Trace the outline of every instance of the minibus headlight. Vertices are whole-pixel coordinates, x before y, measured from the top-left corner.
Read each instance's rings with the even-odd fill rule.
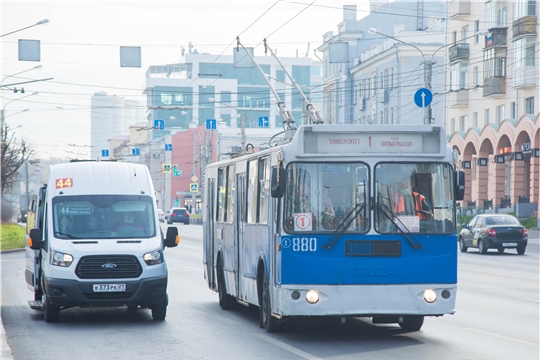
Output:
[[[163,254],[161,249],[159,249],[143,254],[143,259],[147,265],[154,265],[158,264],[163,263]]]
[[[73,256],[69,254],[60,252],[58,251],[52,250],[51,253],[50,263],[53,265],[58,266],[65,267],[69,267],[73,261]]]

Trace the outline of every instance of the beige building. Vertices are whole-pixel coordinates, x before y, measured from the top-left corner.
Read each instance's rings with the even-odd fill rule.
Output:
[[[540,98],[539,53],[538,36],[539,32],[538,17],[539,6],[535,0],[521,0],[507,1],[493,0],[485,1],[455,0],[448,3],[448,20],[447,43],[455,44],[448,48],[447,97],[446,129],[450,143],[460,154],[460,163],[467,176],[466,197],[463,205],[483,206],[486,201],[497,211],[515,211],[519,217],[537,213],[540,193],[540,117],[539,106]],[[481,34],[482,30],[488,30],[487,35]]]

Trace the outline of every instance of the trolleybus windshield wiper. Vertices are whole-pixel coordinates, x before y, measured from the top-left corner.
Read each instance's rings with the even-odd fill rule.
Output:
[[[411,234],[410,230],[403,223],[391,209],[386,205],[378,201],[378,209],[391,221],[393,225],[397,227],[398,229],[404,236],[414,249],[422,249],[423,246],[419,241],[417,245],[407,234]],[[402,227],[399,226],[394,219],[398,220]],[[407,230],[407,232],[404,231],[403,228]]]
[[[333,236],[321,247],[324,249],[331,249],[334,245],[339,239],[350,225],[355,218],[364,210],[366,204],[356,204],[355,206],[340,223],[335,231]]]

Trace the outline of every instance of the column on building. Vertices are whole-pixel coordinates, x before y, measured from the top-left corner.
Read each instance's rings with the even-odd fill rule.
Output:
[[[520,160],[513,160],[510,165],[511,167],[511,174],[510,178],[511,182],[511,187],[510,198],[512,204],[518,204],[520,196],[525,196],[524,181],[525,175],[524,162],[523,160],[519,161]]]

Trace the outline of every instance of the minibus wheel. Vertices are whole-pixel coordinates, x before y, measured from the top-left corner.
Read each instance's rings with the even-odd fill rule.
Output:
[[[59,318],[59,313],[60,309],[59,308],[52,305],[49,300],[46,294],[45,294],[43,303],[44,311],[44,318],[46,322],[58,322]]]

